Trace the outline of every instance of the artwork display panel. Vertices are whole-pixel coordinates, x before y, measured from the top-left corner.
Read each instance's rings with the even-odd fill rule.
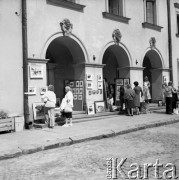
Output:
[[[87,111],[88,115],[92,115],[96,113],[95,112],[94,104],[91,104],[87,105]]]
[[[98,75],[97,76],[97,80],[101,82],[102,81],[103,81],[102,75],[100,74]]]
[[[38,102],[37,103],[33,103],[32,107],[33,105],[33,112],[34,120],[42,119],[46,118],[44,116],[44,103]]]
[[[107,111],[106,110],[105,106],[105,102],[103,101],[96,101],[95,104],[95,109],[96,113],[99,113]]]
[[[86,77],[87,82],[88,81],[92,81],[93,80],[93,76],[91,74],[87,74]]]
[[[40,87],[40,95],[42,95],[46,93],[47,89],[47,87]]]
[[[124,85],[123,79],[116,79],[116,85],[120,86]]]
[[[28,94],[31,95],[36,95],[36,87],[28,87]]]
[[[43,78],[43,68],[42,64],[32,64],[30,65],[29,66],[30,78],[35,78],[33,79],[38,78]]]

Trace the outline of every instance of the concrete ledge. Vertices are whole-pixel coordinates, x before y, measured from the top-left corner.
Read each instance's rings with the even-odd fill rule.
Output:
[[[22,154],[30,154],[41,151],[43,150],[42,146],[38,145],[40,146],[30,145],[22,145],[24,146],[20,146],[19,148],[22,152]]]
[[[102,130],[95,133],[94,132],[90,134],[85,134],[78,136],[72,136],[68,138],[61,139],[57,138],[58,139],[48,141],[43,144],[35,145],[32,144],[28,145],[25,144],[15,149],[3,151],[0,152],[0,160],[17,157],[22,155],[25,154],[30,154],[41,151],[51,149],[67,146],[77,143],[79,143],[92,140],[97,140],[105,138],[113,137],[119,135],[126,134],[128,133],[146,129],[148,128],[152,128],[161,126],[166,125],[177,123],[179,122],[179,116],[175,115],[177,116],[168,115],[166,118],[157,120],[152,122],[148,121],[142,122],[144,121],[139,121],[139,123],[138,124],[128,125],[127,126],[113,129]]]
[[[0,155],[0,160],[3,160],[11,158],[18,157],[22,155],[22,151],[19,149],[13,149],[8,152],[2,152]]]

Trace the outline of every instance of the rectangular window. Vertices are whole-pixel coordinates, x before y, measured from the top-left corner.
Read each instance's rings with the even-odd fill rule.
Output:
[[[108,1],[109,5],[109,13],[120,16],[123,16],[123,0],[110,0]]]
[[[179,14],[177,14],[177,35],[179,35]]]
[[[156,1],[154,0],[146,0],[146,22],[153,24],[156,24]]]

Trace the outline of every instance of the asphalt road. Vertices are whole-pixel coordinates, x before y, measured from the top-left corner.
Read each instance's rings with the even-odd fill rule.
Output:
[[[111,176],[117,179],[131,178],[136,179],[157,179],[157,177],[161,177],[161,179],[166,179],[171,177],[173,180],[177,176],[179,176],[179,123],[175,124],[149,129],[139,131],[111,138],[108,138],[100,140],[95,140],[83,143],[76,144],[69,146],[46,151],[39,152],[34,154],[21,156],[22,157],[0,161],[0,180],[85,180],[104,180]],[[111,159],[112,161],[112,170],[111,167]]]

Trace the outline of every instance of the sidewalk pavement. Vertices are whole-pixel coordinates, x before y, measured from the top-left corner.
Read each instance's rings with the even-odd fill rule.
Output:
[[[67,127],[57,126],[53,129],[45,128],[41,129],[23,130],[25,131],[4,134],[0,134],[0,142],[1,146],[0,151],[0,160],[21,156],[21,155],[33,153],[49,149],[56,148],[86,141],[94,139],[99,139],[107,137],[110,137],[135,131],[164,125],[175,123],[179,122],[179,115],[168,115],[163,112],[156,112],[154,113],[144,114],[131,116],[119,115],[115,115],[103,117],[99,117],[88,119],[81,121],[74,121],[73,126]]]

